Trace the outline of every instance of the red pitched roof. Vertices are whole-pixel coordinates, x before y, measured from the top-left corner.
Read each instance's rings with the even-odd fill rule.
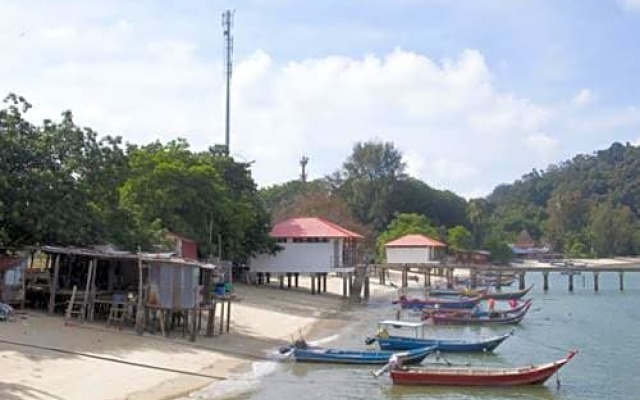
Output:
[[[385,246],[394,247],[447,247],[444,243],[429,237],[419,234],[410,234],[404,236],[400,238],[387,243]]]
[[[321,218],[311,217],[313,218],[293,218],[277,223],[270,232],[270,236],[278,238],[296,238],[315,237],[338,238],[362,238],[362,236]]]

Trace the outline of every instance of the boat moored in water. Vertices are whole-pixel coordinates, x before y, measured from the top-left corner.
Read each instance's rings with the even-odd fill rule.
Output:
[[[432,385],[455,386],[513,386],[543,384],[574,357],[577,351],[571,351],[565,358],[549,363],[537,366],[533,365],[528,366],[507,368],[503,367],[489,367],[485,366],[467,367],[427,366],[416,367],[390,366],[390,373],[393,383],[397,385]]]

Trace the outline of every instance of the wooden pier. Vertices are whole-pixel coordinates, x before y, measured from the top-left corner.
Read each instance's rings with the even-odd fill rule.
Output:
[[[567,265],[563,266],[539,263],[540,264],[513,264],[504,266],[488,265],[476,265],[441,263],[419,264],[381,264],[369,265],[371,275],[378,277],[380,284],[385,284],[391,271],[395,271],[401,274],[401,288],[407,288],[411,273],[414,278],[423,278],[424,287],[431,287],[432,277],[436,276],[446,280],[446,286],[451,289],[455,283],[455,271],[467,271],[471,288],[479,286],[477,277],[490,272],[496,279],[496,288],[500,290],[500,283],[504,277],[516,277],[520,291],[525,288],[527,274],[541,273],[543,278],[543,291],[549,291],[549,275],[553,273],[567,276],[567,287],[569,292],[574,292],[574,275],[593,273],[593,290],[598,293],[600,286],[600,275],[606,273],[618,275],[619,291],[624,291],[624,278],[626,273],[640,273],[640,259],[612,264],[601,264]]]

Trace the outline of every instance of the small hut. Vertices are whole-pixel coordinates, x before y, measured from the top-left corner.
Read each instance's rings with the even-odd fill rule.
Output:
[[[420,234],[409,234],[385,244],[386,259],[388,264],[421,264],[438,262],[443,255],[443,251],[447,246],[443,243],[430,237]]]

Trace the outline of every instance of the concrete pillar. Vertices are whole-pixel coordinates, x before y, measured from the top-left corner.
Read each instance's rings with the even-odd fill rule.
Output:
[[[622,291],[624,290],[624,273],[625,272],[621,271],[619,273],[619,290]]]
[[[549,273],[548,271],[544,271],[543,274],[543,289],[545,292],[549,290],[549,283],[548,276],[549,278]]]
[[[593,273],[594,285],[594,291],[597,292],[599,291],[599,272],[595,272]]]
[[[571,273],[569,273],[568,278],[568,288],[569,292],[573,292],[574,288],[574,275]]]

